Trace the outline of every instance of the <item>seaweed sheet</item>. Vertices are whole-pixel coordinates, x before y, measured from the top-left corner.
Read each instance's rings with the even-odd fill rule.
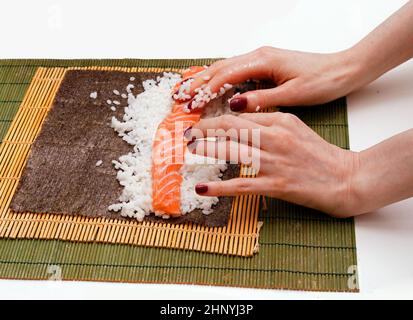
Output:
[[[116,172],[111,161],[132,150],[132,146],[123,141],[110,126],[110,121],[113,116],[122,117],[127,101],[118,95],[117,99],[120,103],[115,112],[111,110],[106,101],[115,98],[113,90],[125,91],[126,86],[131,83],[130,78],[135,76],[133,93],[143,92],[142,81],[156,77],[159,73],[130,73],[114,71],[98,71],[75,70],[67,72],[41,130],[32,147],[30,155],[10,208],[16,212],[54,213],[59,214],[77,214],[92,217],[102,216],[113,219],[126,219],[106,208],[111,204],[117,202],[122,189],[116,178]],[[180,217],[166,220],[150,215],[147,219],[173,223],[192,222],[209,226],[223,226],[227,224],[232,202],[231,197],[222,197],[211,215],[204,215],[199,209]],[[224,175],[225,180],[239,175],[239,167],[231,165]],[[91,92],[97,92],[97,98],[92,100],[89,96]],[[98,160],[102,161],[102,166],[95,166]]]

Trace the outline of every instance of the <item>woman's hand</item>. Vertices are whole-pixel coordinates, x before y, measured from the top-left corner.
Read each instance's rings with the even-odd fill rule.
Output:
[[[247,92],[232,99],[229,105],[233,111],[256,112],[258,105],[261,109],[276,106],[289,106],[321,104],[336,99],[349,93],[363,83],[358,73],[359,69],[357,62],[347,51],[331,54],[324,54],[308,53],[267,47],[263,47],[247,54],[215,62],[204,72],[197,76],[191,86],[190,96],[195,96],[195,90],[205,84],[210,87],[212,92],[217,92],[226,83],[234,85],[250,79],[270,79],[278,86],[274,88]]]
[[[407,60],[413,57],[413,1],[409,1],[399,10],[353,47],[344,51],[328,54],[307,53],[267,47],[263,47],[249,53],[235,57],[219,61],[213,64],[203,73],[197,76],[191,86],[190,96],[195,96],[195,90],[204,85],[211,88],[212,93],[218,93],[220,88],[226,83],[233,85],[249,79],[270,79],[277,85],[274,89],[259,90],[245,93],[231,100],[230,106],[235,111],[255,112],[258,106],[264,108],[276,106],[310,105],[324,103],[346,95],[376,79],[384,73]]]
[[[192,128],[191,135],[220,136],[212,129],[222,129],[231,139],[239,138],[241,130],[247,130],[251,138],[213,142],[202,140],[191,145],[196,153],[212,156],[208,151],[213,147],[225,152],[213,152],[214,157],[227,160],[234,151],[243,162],[259,168],[258,178],[239,178],[196,185],[196,192],[206,196],[260,194],[274,197],[317,209],[338,217],[344,217],[369,212],[387,205],[413,196],[413,129],[401,133],[364,151],[357,153],[341,149],[326,142],[296,117],[290,114],[277,112],[273,113],[242,114],[238,117],[227,115],[218,118],[204,119]],[[339,53],[327,54],[315,54],[264,47],[244,55],[216,62],[192,82],[190,92],[192,98],[203,84],[216,94],[225,83],[236,84],[249,79],[272,79],[277,88],[247,92],[232,99],[230,105],[233,110],[253,112],[259,107],[307,105],[324,103],[344,95],[374,80],[387,71],[413,57],[413,0],[408,3],[352,48]],[[252,138],[254,130],[259,130],[260,144]],[[250,162],[243,154],[259,155],[258,159],[253,156]]]
[[[325,141],[294,115],[288,113],[277,112],[273,113],[245,113],[238,116],[226,115],[216,118],[204,119],[194,126],[187,135],[194,137],[220,136],[225,135],[233,140],[220,140],[216,142],[198,139],[190,145],[190,149],[199,154],[227,160],[234,159],[234,150],[237,155],[238,162],[247,163],[260,170],[256,178],[239,178],[196,185],[196,190],[199,194],[207,196],[215,196],[253,194],[259,194],[277,198],[320,210],[335,216],[346,217],[355,214],[356,205],[351,183],[352,178],[358,167],[358,153],[344,150]],[[259,133],[259,141],[253,138],[253,130]],[[247,130],[248,136],[241,130]],[[238,138],[238,143],[232,139]],[[253,159],[245,161],[241,159]],[[239,139],[243,136],[248,138]]]

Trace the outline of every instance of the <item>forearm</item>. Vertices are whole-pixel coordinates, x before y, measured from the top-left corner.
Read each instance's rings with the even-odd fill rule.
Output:
[[[387,205],[413,196],[413,128],[378,144],[360,153],[358,159],[352,178],[351,185],[351,191],[353,195],[354,213],[359,214],[369,212]]]
[[[353,47],[346,51],[346,56],[358,66],[358,71],[356,76],[358,81],[357,85],[360,87],[371,82],[386,72],[413,57],[413,0],[411,0],[391,16],[368,35]]]

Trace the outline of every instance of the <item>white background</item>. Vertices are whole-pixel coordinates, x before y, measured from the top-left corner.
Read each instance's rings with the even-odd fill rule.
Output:
[[[1,39],[0,58],[171,58],[226,57],[246,52],[263,45],[268,45],[293,49],[323,52],[345,49],[360,39],[406,2],[401,0],[348,0],[228,1],[122,1],[25,1],[15,0],[0,4],[0,35]],[[357,294],[333,293],[321,293],[192,286],[95,283],[68,282],[60,283],[40,281],[0,281],[0,298],[166,298],[188,299],[199,298],[253,298],[413,298],[413,198],[390,206],[356,219],[357,248],[361,293]],[[348,98],[350,142],[352,150],[362,150],[413,126],[413,60],[399,67]]]

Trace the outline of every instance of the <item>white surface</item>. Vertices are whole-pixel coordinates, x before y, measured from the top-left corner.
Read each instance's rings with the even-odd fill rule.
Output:
[[[343,49],[353,44],[406,2],[404,1],[352,0],[334,1],[330,0],[248,1],[208,1],[208,7],[198,16],[200,10],[194,1],[107,1],[38,1],[15,1],[0,4],[0,27],[3,46],[0,51],[0,58],[36,57],[53,58],[124,58],[211,57],[230,56],[248,51],[263,45],[269,45],[294,49],[326,52]],[[259,290],[215,287],[67,282],[61,283],[41,281],[0,281],[0,298],[182,298],[226,299],[240,298],[413,298],[413,198],[356,219],[357,249],[361,294],[295,292],[291,291]],[[362,150],[398,132],[411,128],[413,124],[413,61],[401,66],[362,90],[351,95],[348,100],[349,110],[350,143],[353,150]]]

